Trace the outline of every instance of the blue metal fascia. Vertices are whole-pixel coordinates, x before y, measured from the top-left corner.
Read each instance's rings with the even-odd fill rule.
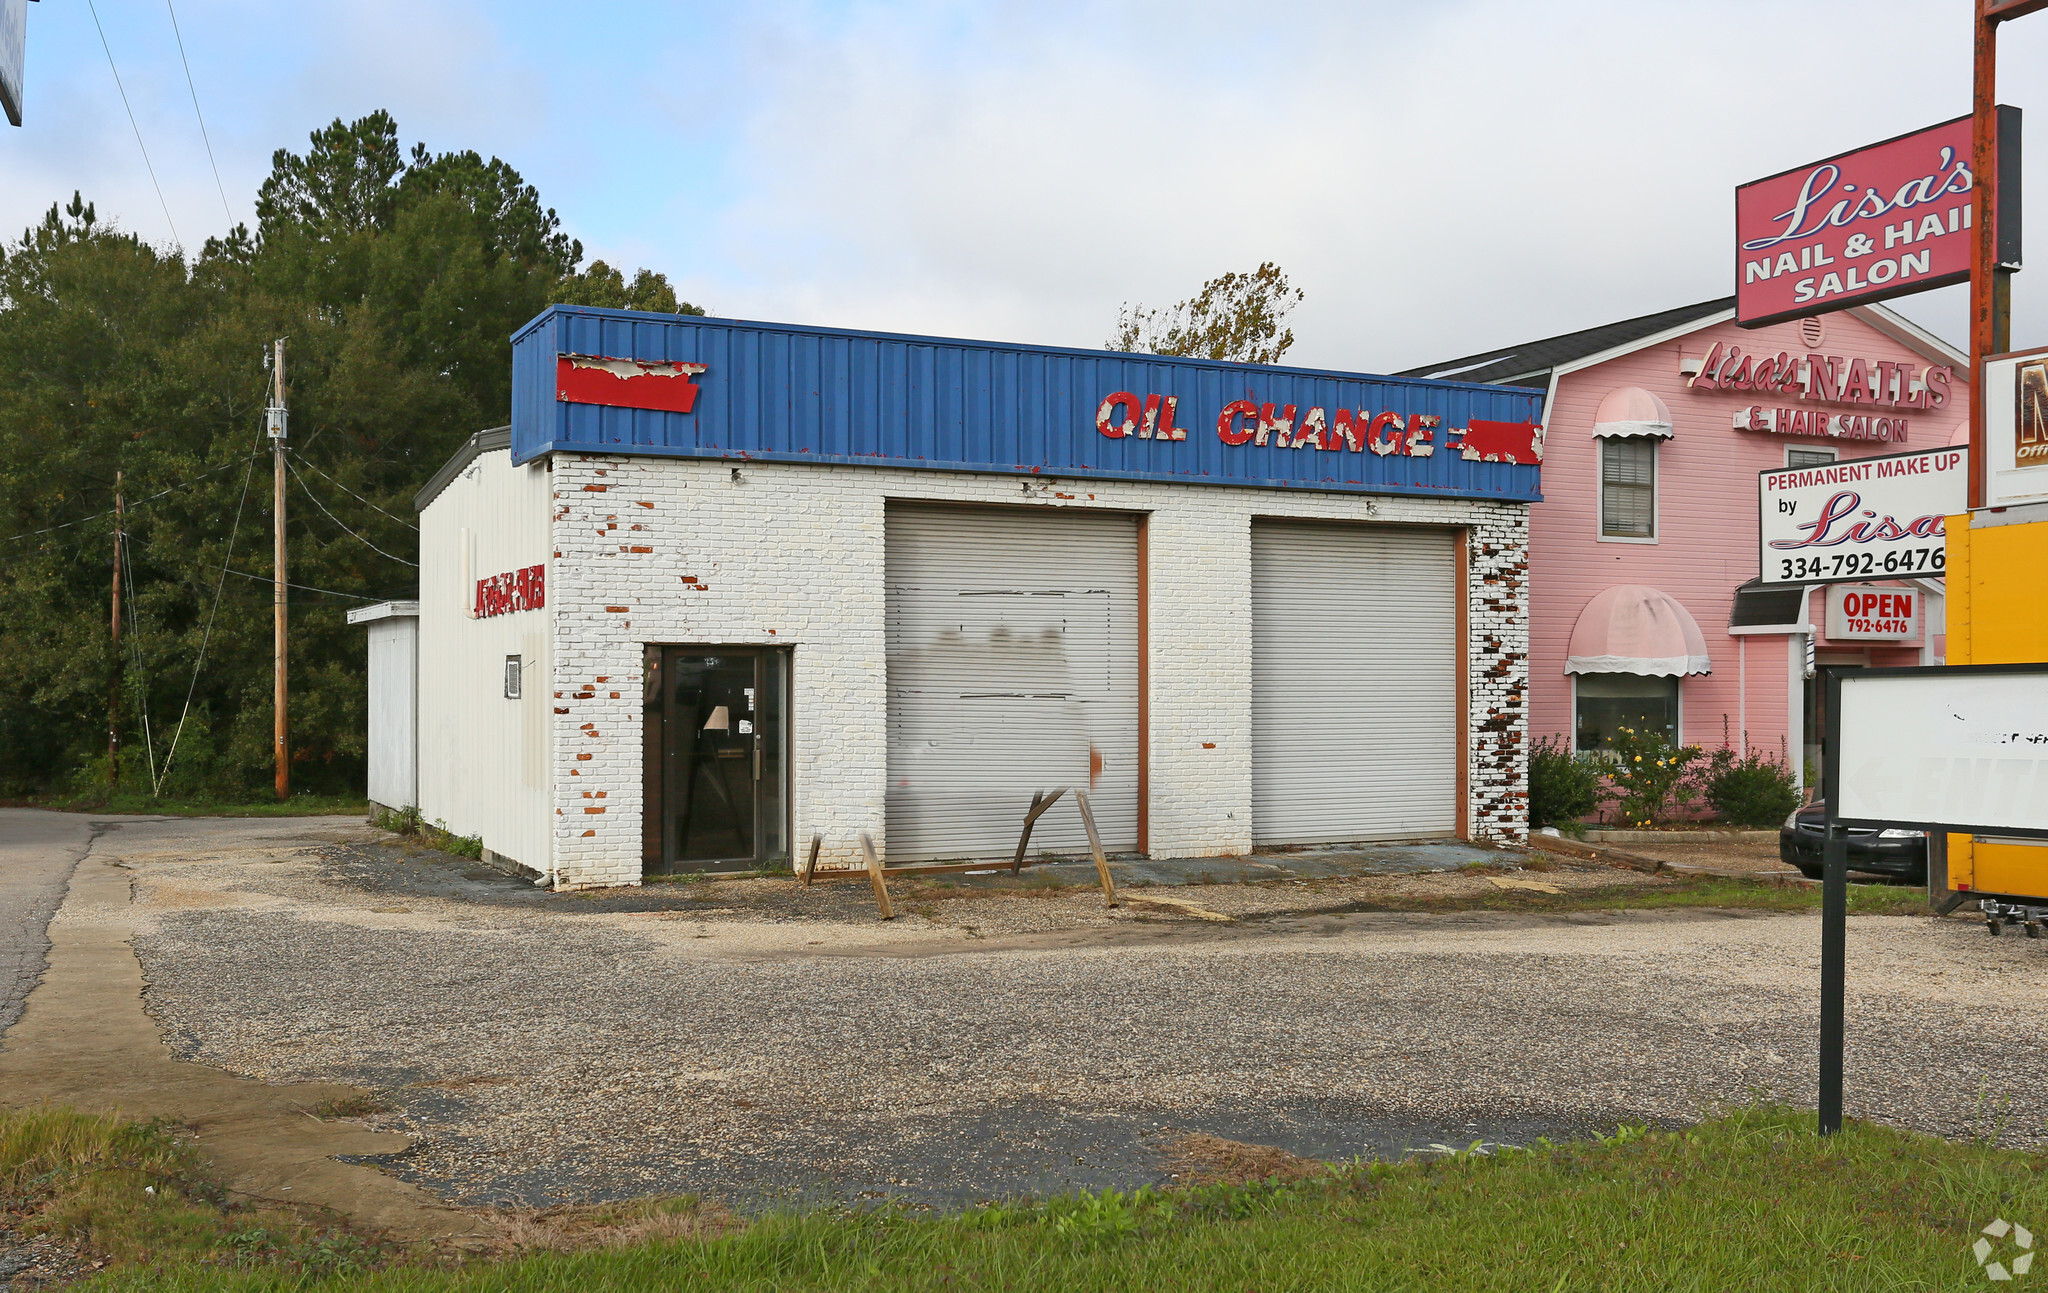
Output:
[[[513,457],[519,463],[549,452],[856,465],[1086,479],[1153,481],[1532,502],[1541,500],[1538,466],[1465,460],[1438,438],[1433,456],[1415,457],[1223,444],[1215,433],[1216,414],[1233,398],[1298,404],[1296,426],[1312,407],[1437,414],[1447,430],[1477,418],[1506,422],[1541,420],[1543,395],[1527,389],[1260,365],[553,305],[514,334]],[[560,402],[555,397],[555,358],[562,353],[711,364],[692,414]],[[1095,408],[1113,390],[1177,395],[1187,441],[1109,439],[1095,429]]]
[[[978,463],[783,452],[717,451],[646,446],[595,447],[576,443],[548,443],[514,459],[516,465],[553,452],[574,453],[595,457],[664,457],[712,461],[802,463],[962,473],[1005,474],[1056,481],[1086,479],[1154,483],[1217,484],[1240,488],[1263,488],[1424,497],[1480,498],[1514,502],[1543,502],[1540,491],[1483,493],[1467,490],[1369,482],[1304,481],[1291,479],[1217,478],[1195,475],[1176,475],[1091,468],[1050,468],[1026,464],[1008,466]]]

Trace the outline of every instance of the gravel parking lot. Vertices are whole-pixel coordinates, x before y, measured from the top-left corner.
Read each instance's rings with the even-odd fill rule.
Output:
[[[1689,909],[1552,916],[1477,911],[1431,914],[1357,910],[1400,894],[1448,896],[1492,883],[1462,874],[1176,889],[1231,924],[1135,907],[1107,913],[1093,891],[901,895],[899,921],[879,924],[864,886],[753,880],[562,896],[353,827],[229,849],[158,847],[136,826],[101,842],[133,866],[149,1007],[180,1054],[260,1079],[358,1082],[381,1090],[392,1109],[369,1120],[422,1138],[388,1168],[465,1203],[531,1203],[695,1190],[736,1201],[888,1195],[932,1203],[1159,1179],[1167,1137],[1197,1131],[1333,1158],[1690,1118],[1719,1103],[1769,1096],[1810,1103],[1814,1080],[1818,921],[1811,916]],[[2048,1145],[2048,1096],[2028,1037],[2048,1018],[2048,952],[2039,943],[1989,939],[1975,921],[1871,916],[1851,925],[1849,1111],[1950,1136],[1999,1130],[2011,1144]],[[1631,872],[1565,868],[1536,877],[1562,886],[1665,883]]]

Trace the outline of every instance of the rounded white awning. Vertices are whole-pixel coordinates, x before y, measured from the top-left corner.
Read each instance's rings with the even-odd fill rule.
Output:
[[[1667,439],[1674,437],[1672,416],[1667,406],[1655,393],[1641,387],[1623,386],[1609,392],[1597,408],[1594,419],[1594,434],[1596,438],[1648,437]]]
[[[1705,639],[1693,616],[1673,597],[1653,587],[1633,584],[1610,587],[1593,597],[1582,611],[1571,635],[1565,672],[1569,674],[1631,674],[1653,676],[1682,676],[1712,672]]]

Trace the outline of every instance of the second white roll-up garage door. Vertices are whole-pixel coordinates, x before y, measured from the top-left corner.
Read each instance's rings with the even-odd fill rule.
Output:
[[[1132,515],[1041,509],[890,505],[886,521],[888,737],[887,854],[892,861],[1010,856],[1034,791],[1088,786],[1105,849],[1134,850],[1138,832],[1138,519]],[[1032,850],[1085,850],[1086,834],[1070,798],[1051,809],[1034,828]]]
[[[1347,841],[1451,834],[1457,828],[1457,650],[1455,537],[1447,531],[1419,528],[1253,521],[1251,532],[1253,627],[1253,834],[1259,844]]]

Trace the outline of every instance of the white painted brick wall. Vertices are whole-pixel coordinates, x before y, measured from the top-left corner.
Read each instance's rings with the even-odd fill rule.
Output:
[[[886,751],[884,512],[889,499],[1116,509],[1149,513],[1151,695],[1150,852],[1157,857],[1247,853],[1251,848],[1249,527],[1253,516],[1470,526],[1470,822],[1477,838],[1517,841],[1526,829],[1527,519],[1526,504],[1151,483],[1077,481],[805,464],[740,464],[680,459],[557,454],[552,475],[554,506],[549,598],[554,620],[554,867],[564,885],[637,884],[640,875],[642,643],[792,646],[793,841],[823,832],[825,864],[852,864],[863,830],[884,850]]]

